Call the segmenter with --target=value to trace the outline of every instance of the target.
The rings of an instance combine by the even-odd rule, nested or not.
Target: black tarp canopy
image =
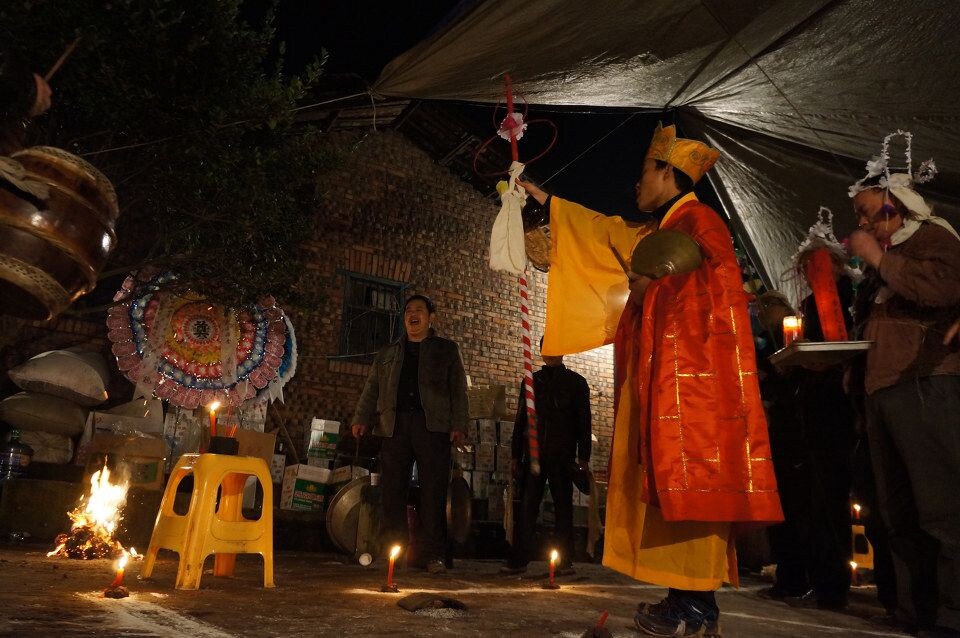
[[[710,177],[734,226],[768,281],[777,287],[790,258],[822,204],[836,211],[838,236],[854,227],[846,187],[864,175],[864,161],[879,151],[883,136],[900,128],[914,132],[913,164],[933,156],[941,172],[937,179],[920,190],[944,217],[960,223],[960,54],[960,0],[590,0],[491,0],[463,2],[432,35],[390,63],[372,88],[375,94],[434,100],[460,100],[495,103],[502,97],[502,75],[510,73],[517,91],[531,104],[612,107],[655,113],[671,110],[683,134],[708,141],[723,153]],[[901,148],[893,144],[894,163],[903,162]]]

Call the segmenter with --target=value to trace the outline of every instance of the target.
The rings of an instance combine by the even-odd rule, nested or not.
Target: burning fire
[[[80,559],[113,558],[126,553],[123,546],[112,537],[122,517],[121,510],[125,504],[129,482],[112,483],[110,470],[105,466],[91,476],[89,494],[82,497],[78,506],[67,514],[72,522],[70,534],[61,534],[56,538],[57,547],[46,555],[49,557],[57,555]]]

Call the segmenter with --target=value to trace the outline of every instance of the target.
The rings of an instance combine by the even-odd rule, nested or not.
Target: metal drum
[[[31,147],[15,153],[10,157],[24,167],[24,181],[45,184],[50,194],[42,199],[18,189],[12,184],[0,179],[0,309],[3,313],[27,319],[40,320],[53,318],[79,297],[93,289],[99,273],[116,244],[115,224],[119,211],[116,195],[110,181],[88,162],[61,149],[50,147]]]
[[[457,543],[465,543],[469,537],[472,525],[472,492],[464,477],[457,475],[452,478],[448,488],[446,511],[448,536]]]
[[[352,555],[356,552],[358,527],[363,487],[370,484],[370,476],[364,476],[352,480],[341,488],[332,498],[327,509],[326,520],[327,531],[330,539],[337,547],[348,554]]]

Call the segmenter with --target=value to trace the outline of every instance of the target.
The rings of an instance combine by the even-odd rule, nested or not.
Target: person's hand
[[[960,319],[957,319],[950,327],[947,331],[943,339],[943,345],[948,346],[960,333]]]
[[[882,248],[874,236],[862,230],[856,230],[849,236],[849,248],[853,255],[860,257],[869,265],[876,269],[879,265],[884,253]]]
[[[453,445],[458,446],[462,444],[465,439],[465,435],[464,431],[460,430],[450,430],[450,440]]]
[[[549,193],[547,193],[532,183],[523,181],[518,178],[515,183],[525,189],[529,195],[542,205],[546,202]]]
[[[362,424],[354,424],[351,426],[351,430],[353,437],[358,439],[362,437],[366,434],[367,430],[367,426]]]
[[[653,281],[651,278],[641,275],[634,275],[630,280],[629,284],[630,294],[630,299],[637,305],[642,307],[645,294],[649,284]]]
[[[50,108],[52,104],[52,89],[43,77],[37,74],[33,74],[36,86],[36,99],[28,114],[31,117],[39,116]]]

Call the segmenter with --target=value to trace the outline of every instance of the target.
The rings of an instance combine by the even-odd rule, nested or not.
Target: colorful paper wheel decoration
[[[119,302],[109,310],[107,321],[112,348],[120,369],[137,387],[137,396],[155,396],[176,406],[191,409],[217,401],[232,406],[282,398],[282,388],[296,371],[296,343],[292,325],[272,297],[265,297],[255,304],[238,309],[218,305],[192,293],[173,293],[162,290],[160,286],[175,279],[175,275],[165,273],[148,276],[129,276],[113,300]]]

